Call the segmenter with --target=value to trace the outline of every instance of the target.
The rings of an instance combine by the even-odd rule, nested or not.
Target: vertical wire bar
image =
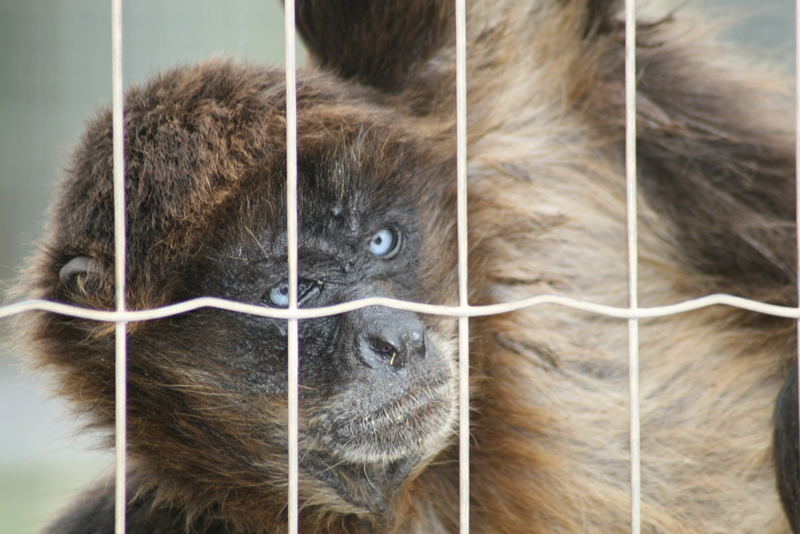
[[[638,307],[638,251],[636,155],[636,19],[635,0],[625,0],[625,81],[626,103],[626,179],[628,243],[628,266],[629,308],[635,311]],[[640,452],[639,376],[639,326],[638,319],[630,319],[628,323],[629,357],[630,446],[631,482],[631,534],[640,534],[641,525],[641,477]]]
[[[126,247],[124,142],[122,52],[122,0],[112,0],[112,111],[114,216],[115,277],[115,294],[116,310],[123,313],[126,309]],[[126,409],[127,391],[126,354],[127,350],[126,323],[118,320],[115,325],[115,534],[125,534],[126,496]]]
[[[797,300],[797,306],[800,307],[800,80],[800,36],[798,32],[800,28],[800,0],[796,0],[795,5],[795,125],[795,194],[796,224]],[[800,318],[796,323],[796,339],[797,349],[796,370],[798,377],[798,388],[800,388]],[[797,398],[798,406],[798,429],[800,429],[800,394]],[[800,431],[797,438],[800,443]],[[794,475],[800,477],[800,471]]]
[[[298,272],[298,263],[297,250],[298,246],[297,187],[297,146],[296,141],[297,129],[296,87],[295,12],[295,0],[285,0],[285,51],[286,97],[287,209],[287,253],[289,288],[289,311],[296,311],[298,306],[297,282]],[[298,327],[298,319],[288,319],[288,385],[287,389],[288,403],[288,520],[289,534],[297,534],[299,526],[298,507],[298,405],[299,352]]]
[[[457,202],[458,262],[459,296],[459,306],[468,307],[468,236],[467,213],[467,122],[466,13],[466,0],[456,0],[456,84]],[[469,453],[470,435],[469,400],[469,317],[460,316],[458,321],[459,341],[459,496],[460,534],[469,534],[470,496],[470,457]]]

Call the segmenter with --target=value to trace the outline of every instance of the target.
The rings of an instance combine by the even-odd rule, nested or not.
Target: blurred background
[[[25,257],[30,256],[41,233],[47,207],[53,199],[54,185],[63,173],[71,150],[78,140],[85,121],[100,107],[111,103],[110,8],[109,0],[0,0],[0,297],[13,282]],[[111,452],[97,450],[97,436],[81,434],[79,421],[48,393],[48,380],[22,367],[19,355],[0,346],[0,534],[34,534],[79,490],[108,472],[112,463]],[[217,56],[270,64],[282,64],[283,50],[282,12],[276,0],[137,0],[126,3],[124,14],[124,76],[126,85],[137,84],[164,68]],[[729,39],[746,45],[755,55],[792,71],[794,55],[794,2],[790,0],[761,0],[755,8],[752,0],[687,0],[686,4],[714,12],[716,17],[733,22],[726,34]],[[0,321],[0,332],[13,328],[9,320]]]
[[[0,296],[16,277],[23,259],[31,254],[41,234],[45,213],[54,195],[54,184],[61,176],[86,121],[99,107],[111,104],[110,4],[109,0],[0,0]],[[80,489],[109,472],[113,459],[111,452],[97,450],[97,435],[81,435],[80,424],[48,390],[47,379],[20,366],[20,356],[0,347],[0,534],[34,534]],[[220,55],[260,63],[283,64],[283,12],[277,0],[137,0],[124,3],[124,77],[126,85],[137,84],[164,68]],[[10,321],[0,321],[0,332],[12,328]]]

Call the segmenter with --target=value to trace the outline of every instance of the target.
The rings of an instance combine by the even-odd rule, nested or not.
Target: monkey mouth
[[[412,393],[408,391],[401,397],[360,418],[355,419],[351,424],[377,434],[382,434],[384,430],[421,424],[431,418],[435,419],[448,404],[448,387],[443,384],[427,394]]]
[[[396,448],[398,438],[402,440],[406,433],[417,435],[426,434],[430,427],[440,421],[449,412],[449,401],[443,396],[423,396],[415,394],[405,396],[382,407],[368,414],[349,421],[345,427],[337,430],[349,436],[358,436],[378,442],[384,441],[388,436]]]
[[[442,386],[427,394],[407,394],[363,416],[354,418],[335,430],[337,435],[349,439],[356,438],[355,452],[367,460],[391,460],[417,453],[419,449],[426,450],[428,445],[442,434],[442,430],[449,430],[451,414],[454,410],[454,403],[448,387]]]
[[[453,384],[448,380],[442,380],[432,384],[411,384],[397,397],[372,410],[345,410],[327,420],[327,430],[322,440],[326,448],[347,462],[360,463],[387,462],[440,450],[444,445],[452,431],[456,410]]]
[[[389,513],[391,500],[405,480],[446,446],[453,431],[456,411],[454,388],[450,381],[443,380],[435,384],[412,384],[398,397],[366,413],[354,414],[352,410],[341,412],[335,417],[327,417],[326,432],[312,441],[317,444],[304,450],[302,463],[309,474],[335,491],[345,504],[342,510],[351,512],[355,509],[381,515]]]

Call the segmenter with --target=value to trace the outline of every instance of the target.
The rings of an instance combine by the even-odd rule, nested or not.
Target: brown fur
[[[570,0],[523,2],[469,1],[470,284],[473,304],[507,301],[546,291],[622,307],[627,303],[624,207],[622,29],[615,2]],[[640,303],[648,307],[721,291],[788,305],[794,304],[793,141],[782,80],[729,57],[717,59],[714,47],[692,36],[677,17],[639,28]],[[547,306],[472,321],[472,528],[476,533],[621,533],[630,530],[626,322]],[[772,411],[795,348],[792,323],[734,310],[716,308],[641,322],[643,533],[789,533],[776,490],[771,457]],[[129,300],[133,308],[156,306],[195,295],[202,256],[217,243],[239,242],[258,216],[277,222],[281,206],[264,216],[254,198],[281,198],[259,180],[283,174],[283,91],[278,72],[213,63],[173,72],[128,95]],[[422,201],[425,301],[453,302],[455,271],[453,236],[454,62],[451,2],[420,1],[372,3],[362,12],[343,0],[300,1],[299,25],[319,66],[300,76],[300,153],[324,154],[329,145],[374,174],[413,171],[404,175]],[[235,365],[222,358],[195,359],[195,347],[230,357],[229,341],[206,322],[173,320],[131,325],[131,454],[137,469],[130,489],[135,508],[163,530],[187,528],[191,532],[283,532],[285,522],[285,456],[279,447],[284,406],[241,395]],[[110,277],[88,276],[86,286],[58,293],[58,269],[73,255],[88,255],[111,268],[110,120],[104,114],[89,128],[63,191],[45,252],[33,268],[33,295],[95,307],[112,307]],[[325,485],[307,477],[301,480],[305,532],[382,532],[442,534],[457,530],[457,448],[451,444],[431,452],[391,499],[391,513],[375,514],[368,506],[347,508]],[[63,373],[63,391],[105,427],[112,422],[112,339],[107,328],[43,314],[32,332],[40,359]],[[445,347],[453,342],[452,321],[429,319]],[[269,421],[279,428],[265,439],[254,422]]]

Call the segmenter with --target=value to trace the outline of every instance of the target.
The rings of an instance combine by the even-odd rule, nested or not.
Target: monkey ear
[[[80,306],[101,308],[108,307],[113,300],[113,280],[110,279],[108,271],[99,260],[86,256],[74,256],[60,267],[58,274],[58,283],[54,290],[54,296],[59,300]]]
[[[88,257],[84,256],[78,256],[73,258],[61,267],[59,271],[59,279],[62,284],[69,283],[75,277],[79,275],[101,272],[94,261]]]
[[[450,0],[323,0],[297,0],[296,7],[297,27],[314,60],[318,65],[343,77],[385,90],[392,91],[402,89],[404,82],[440,48],[452,38],[454,23],[454,2]]]
[[[105,273],[98,261],[86,256],[76,256],[71,259],[60,268],[59,273],[59,282],[60,290],[68,293],[72,293],[77,289],[80,294],[93,294],[99,291],[103,285],[102,281]]]

